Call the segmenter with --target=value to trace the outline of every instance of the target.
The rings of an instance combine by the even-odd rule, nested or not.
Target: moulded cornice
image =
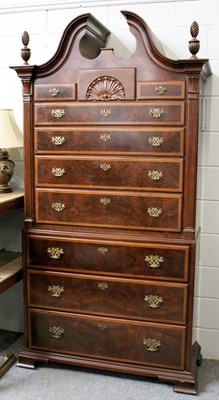
[[[121,11],[121,12],[127,20],[130,30],[132,26],[138,29],[141,35],[148,53],[151,58],[157,63],[158,63],[163,67],[170,70],[180,70],[186,72],[201,74],[203,80],[205,81],[210,74],[211,76],[211,69],[209,64],[208,59],[199,59],[198,57],[194,58],[182,59],[176,60],[166,57],[162,49],[162,44],[157,38],[144,20],[138,15],[132,12],[128,11]]]

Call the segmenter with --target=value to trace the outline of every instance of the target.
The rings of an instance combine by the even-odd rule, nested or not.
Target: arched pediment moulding
[[[121,57],[116,56],[113,49],[106,47],[110,31],[106,28],[90,14],[84,14],[76,18],[68,25],[63,34],[56,52],[52,58],[47,62],[40,66],[40,69],[33,67],[34,76],[38,79],[45,77],[53,82],[57,82],[59,78],[59,71],[62,65],[62,73],[64,68],[65,72],[66,82],[73,79],[77,80],[77,71],[81,69],[98,68],[104,65],[116,67],[121,64]],[[123,59],[123,65],[127,67],[134,67],[138,66],[138,80],[151,79],[149,80],[158,79],[161,69],[164,80],[165,78],[165,69],[169,80],[169,71],[173,71],[172,79],[178,79],[178,75],[175,69],[176,65],[179,72],[186,71],[186,64],[191,68],[190,60],[182,60],[182,62],[178,63],[165,57],[161,52],[159,43],[146,23],[138,16],[130,12],[124,11],[122,13],[126,19],[131,33],[134,37],[136,41],[136,48],[133,54],[129,57]],[[192,63],[192,68],[198,72],[204,60],[198,60]],[[145,63],[142,63],[142,56],[145,52]]]

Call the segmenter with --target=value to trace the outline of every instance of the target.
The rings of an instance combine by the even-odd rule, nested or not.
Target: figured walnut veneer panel
[[[69,125],[80,125],[84,123],[102,125],[116,124],[127,125],[139,124],[140,125],[167,125],[178,126],[184,124],[184,102],[166,102],[155,101],[148,103],[134,103],[128,102],[124,103],[120,102],[104,102],[100,104],[96,102],[74,103],[76,104],[60,102],[52,104],[48,103],[35,104],[35,117],[36,125],[42,126],[43,125],[60,125],[64,124]],[[156,113],[153,115],[153,110]],[[57,116],[55,116],[57,110]]]
[[[185,98],[185,82],[175,81],[169,82],[171,81],[157,81],[155,82],[138,82],[137,85],[137,98],[140,100],[153,99],[162,99],[160,98],[169,99],[181,99]]]
[[[36,190],[36,222],[41,223],[89,226],[101,226],[118,228],[166,231],[180,231],[181,227],[181,217],[182,195],[170,194],[165,195],[161,194],[128,192],[102,191],[70,191],[57,189],[57,191],[42,190]],[[154,211],[159,216],[150,216],[150,210]],[[61,206],[61,210],[55,211],[55,207],[59,209]]]
[[[38,154],[46,153],[47,154],[70,154],[74,153],[95,154],[126,154],[166,156],[183,156],[184,152],[184,128],[179,128],[163,127],[159,128],[135,127],[101,127],[97,126],[92,128],[88,126],[84,127],[46,127],[48,128],[38,127],[35,130],[35,152]]]
[[[31,267],[44,268],[56,271],[67,271],[99,274],[116,276],[150,278],[158,280],[164,280],[187,281],[188,275],[189,246],[182,246],[150,243],[144,244],[133,242],[122,242],[102,240],[97,241],[89,239],[66,239],[66,238],[30,236],[27,241],[28,253],[28,263]],[[51,252],[55,250],[55,255]]]
[[[173,368],[182,369],[184,364],[184,358],[183,353],[185,341],[185,328],[176,326],[166,325],[160,325],[108,318],[92,316],[73,315],[65,313],[60,313],[44,311],[30,310],[29,316],[29,320],[31,328],[30,333],[30,347],[34,349],[39,349],[67,354],[72,354],[82,356],[89,356],[98,359],[119,360],[124,362],[145,365],[169,367]],[[157,351],[151,352],[145,349],[144,341],[151,338],[160,343]],[[61,337],[57,339],[51,336],[50,328],[56,327],[60,333]]]
[[[118,157],[83,157],[79,156],[75,157],[47,157],[39,156],[35,158],[36,174],[36,186],[47,187],[94,188],[112,188],[156,191],[160,191],[181,192],[183,181],[183,160],[175,158],[161,159]]]

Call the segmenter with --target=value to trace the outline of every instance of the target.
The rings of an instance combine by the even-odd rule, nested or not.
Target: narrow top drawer
[[[43,85],[36,85],[35,88],[35,100],[38,101],[47,101],[68,100],[76,100],[76,85],[74,84],[47,84]]]
[[[183,81],[170,81],[164,82],[160,81],[162,82],[138,82],[137,85],[137,99],[140,100],[164,98],[165,99],[184,99],[185,97],[185,82]]]

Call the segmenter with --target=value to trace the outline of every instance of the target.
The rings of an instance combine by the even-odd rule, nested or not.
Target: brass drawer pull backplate
[[[51,142],[55,145],[58,146],[62,145],[65,141],[65,137],[63,136],[54,136],[51,138]]]
[[[47,248],[47,253],[48,253],[50,258],[55,259],[56,259],[56,260],[61,258],[61,254],[62,255],[64,254],[64,250],[62,248],[54,247],[49,247],[51,248]]]
[[[164,110],[159,108],[153,108],[155,109],[150,109],[149,114],[150,115],[154,118],[156,119],[161,118],[164,114]]]
[[[65,174],[65,170],[64,168],[56,167],[57,168],[52,168],[52,174],[57,177],[60,177],[64,175]]]
[[[158,349],[161,345],[160,341],[158,341],[154,339],[148,338],[149,339],[144,339],[143,343],[145,347],[146,350],[151,352],[155,352],[159,350]]]
[[[150,256],[145,256],[145,260],[148,266],[151,268],[156,269],[154,268],[159,268],[161,263],[165,262],[164,261],[164,258],[157,255],[148,255]]]
[[[159,95],[161,95],[165,93],[166,89],[166,87],[162,86],[157,86],[159,87],[155,87],[155,92]]]
[[[148,138],[148,142],[151,146],[155,147],[159,147],[162,143],[163,145],[164,140],[163,137],[155,136],[151,137]]]
[[[61,337],[65,334],[65,330],[62,328],[58,326],[52,326],[50,327],[49,328],[49,332],[51,336],[52,337],[56,339],[58,339],[63,338]]]
[[[163,304],[163,298],[156,295],[146,295],[145,298],[145,300],[148,306],[152,308],[157,308],[159,307],[162,302]]]
[[[163,176],[163,172],[161,171],[153,170],[149,170],[148,173],[148,177],[152,180],[158,180],[162,178]]]
[[[158,218],[162,213],[162,209],[161,208],[153,207],[149,207],[147,211],[150,216],[154,218]]]
[[[50,285],[52,286],[48,286],[48,290],[51,296],[57,298],[61,297],[61,294],[65,292],[64,287],[57,285]]]
[[[63,203],[52,203],[52,207],[55,211],[59,212],[64,210],[65,208],[65,204]]]
[[[52,88],[49,90],[49,94],[53,97],[56,97],[60,92],[61,91],[57,88]]]
[[[52,109],[51,111],[51,115],[56,118],[58,119],[63,117],[65,115],[65,111],[62,109]]]

